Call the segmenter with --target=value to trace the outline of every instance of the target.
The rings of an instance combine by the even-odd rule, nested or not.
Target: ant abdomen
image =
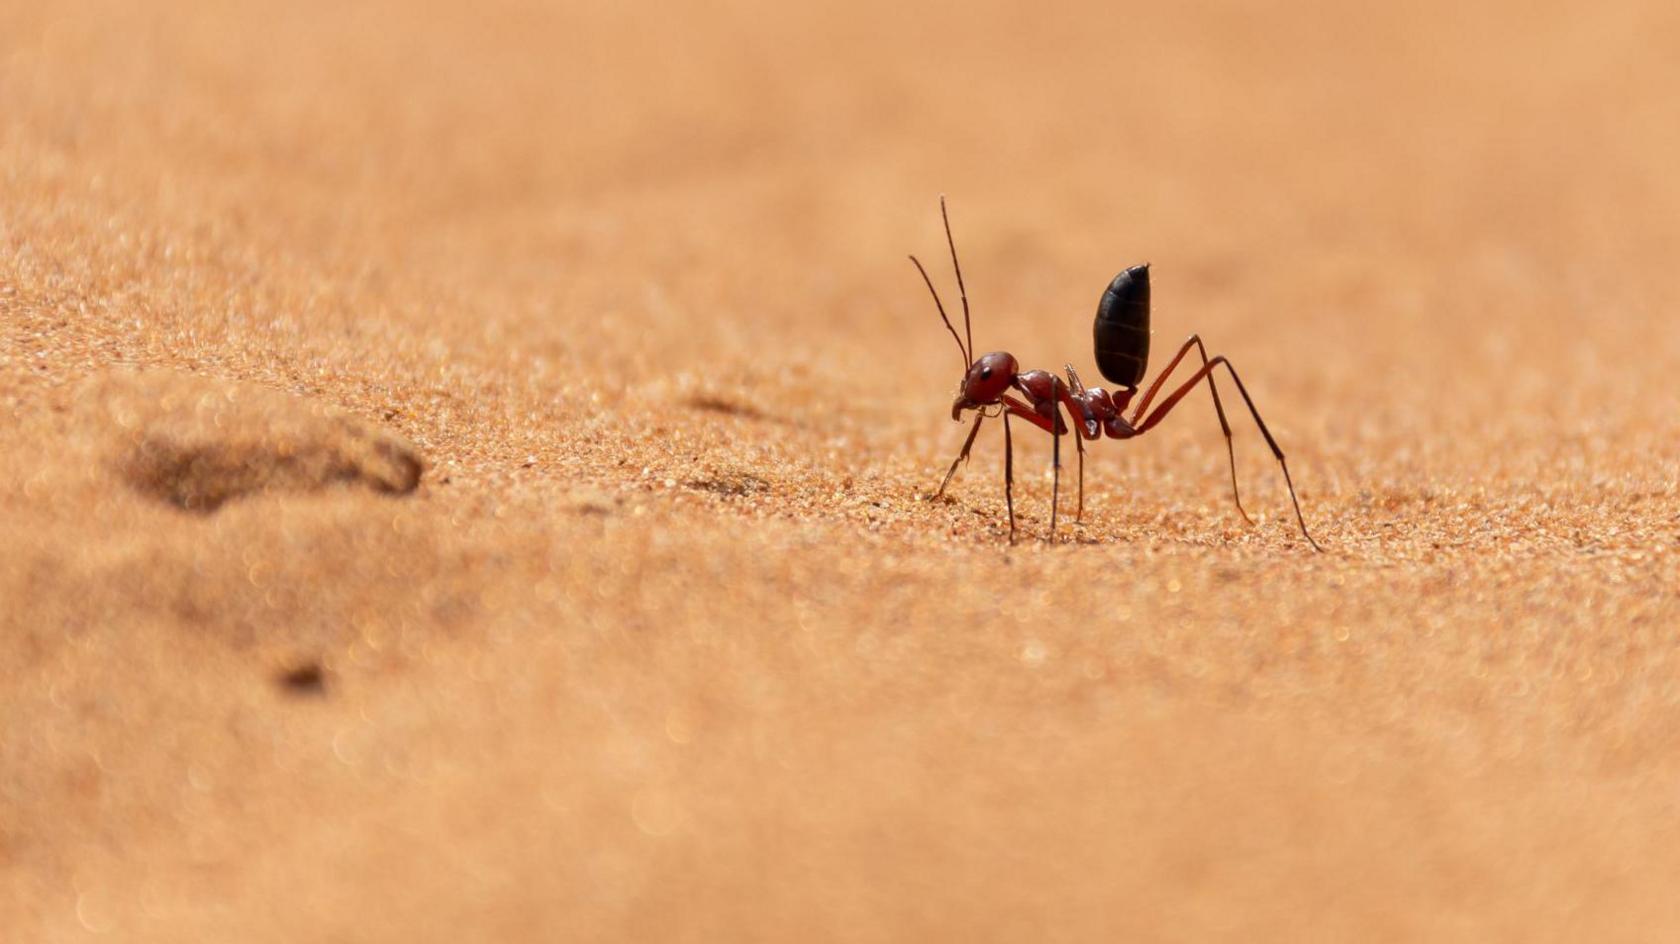
[[[1116,276],[1101,297],[1094,324],[1095,359],[1102,376],[1111,382],[1130,388],[1138,387],[1146,374],[1150,342],[1150,289],[1147,263],[1125,269]]]

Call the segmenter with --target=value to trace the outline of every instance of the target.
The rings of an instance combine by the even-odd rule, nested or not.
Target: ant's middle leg
[[[1055,511],[1062,487],[1062,423],[1052,422],[1050,426],[1050,543],[1055,544]],[[1052,386],[1062,386],[1062,381],[1052,378]]]
[[[1052,460],[1053,481],[1052,492],[1052,505],[1048,541],[1053,544],[1055,540],[1059,493],[1060,457],[1060,440],[1062,431],[1059,413],[1055,405],[1054,395],[1062,388],[1060,380],[1052,376],[1051,424],[1051,433],[1053,441]]]
[[[1209,358],[1204,345],[1198,334],[1192,334],[1146,391],[1136,407],[1129,425],[1135,427],[1164,383],[1193,346],[1198,351],[1204,368],[1209,367]],[[1231,428],[1224,412],[1216,383],[1209,372],[1207,378],[1209,388],[1226,443],[1234,502],[1240,515],[1247,524],[1254,524],[1241,503],[1234,456],[1234,442]]]
[[[1076,433],[1074,439],[1076,445],[1077,463],[1077,489],[1076,524],[1082,523],[1083,503],[1083,466],[1085,450],[1083,437]]]
[[[1013,473],[1012,460],[1012,439],[1009,421],[1009,412],[1005,411],[1002,416],[1004,427],[1005,449],[1005,487],[1006,503],[1009,525],[1009,543],[1013,546],[1016,530],[1012,494]]]
[[[1078,484],[1076,514],[1076,524],[1082,523],[1083,499],[1083,463],[1085,452],[1084,442],[1086,429],[1091,428],[1087,425],[1076,431],[1075,439],[1077,450]],[[1073,366],[1069,364],[1064,364],[1068,379],[1069,392],[1075,401],[1081,401],[1085,393],[1085,389]],[[1088,425],[1092,422],[1087,412],[1083,417]],[[1070,404],[1070,412],[1074,412]]]

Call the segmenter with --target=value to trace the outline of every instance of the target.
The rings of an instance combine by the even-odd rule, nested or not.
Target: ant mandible
[[[990,352],[975,360],[968,301],[943,195],[941,212],[961,297],[967,343],[958,335],[925,268],[914,255],[909,256],[932,294],[941,317],[963,356],[964,376],[952,409],[952,420],[960,422],[964,411],[975,410],[976,420],[932,499],[941,498],[959,466],[966,462],[981,425],[987,417],[1002,416],[1005,446],[1004,471],[1011,544],[1015,537],[1012,442],[1009,421],[1012,414],[1053,435],[1053,480],[1049,540],[1054,542],[1059,500],[1060,438],[1069,431],[1058,407],[1064,407],[1077,422],[1074,440],[1078,450],[1078,508],[1076,522],[1082,519],[1084,441],[1100,438],[1128,439],[1151,431],[1199,383],[1206,379],[1226,442],[1235,504],[1244,521],[1253,525],[1240,500],[1231,432],[1213,375],[1216,367],[1225,367],[1282,470],[1301,532],[1314,550],[1323,551],[1307,530],[1283,453],[1264,422],[1235,369],[1223,355],[1210,358],[1199,336],[1193,333],[1143,395],[1129,418],[1123,415],[1146,373],[1150,340],[1149,264],[1128,267],[1113,279],[1099,301],[1094,327],[1095,360],[1103,377],[1121,387],[1112,392],[1100,387],[1084,387],[1071,364],[1065,365],[1067,382],[1046,370],[1018,371],[1017,358],[1006,352]],[[1200,355],[1201,366],[1152,410],[1148,410],[1166,380],[1193,348]],[[1024,395],[1026,402],[1010,395],[1011,389]]]

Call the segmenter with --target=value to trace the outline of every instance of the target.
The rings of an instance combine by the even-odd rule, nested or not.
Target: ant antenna
[[[967,349],[972,361],[972,334],[968,300],[966,296],[966,290],[952,236],[945,195],[941,193],[940,200],[942,217],[952,258],[961,297],[968,344]]]
[[[938,309],[941,318],[959,347],[959,351],[963,358],[962,368],[964,373],[968,371],[971,361],[968,352],[945,312],[941,301],[925,269],[914,254],[908,256],[920,273],[931,293]]]

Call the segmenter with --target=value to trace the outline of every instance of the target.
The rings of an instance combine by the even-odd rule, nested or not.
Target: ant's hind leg
[[[1197,349],[1204,368],[1208,367],[1209,359],[1205,346],[1198,334],[1192,334],[1146,391],[1138,403],[1129,425],[1136,426],[1165,382],[1192,347]],[[1231,428],[1224,412],[1217,385],[1210,373],[1207,378],[1209,388],[1227,448],[1234,504],[1245,523],[1254,524],[1241,502],[1234,455],[1234,442]]]
[[[1242,381],[1228,360],[1223,355],[1214,357],[1195,372],[1190,379],[1176,389],[1146,418],[1136,426],[1135,435],[1141,435],[1160,423],[1176,404],[1204,379],[1211,382],[1214,369],[1223,364],[1240,393],[1263,437],[1279,463],[1301,533],[1316,552],[1323,550],[1309,532],[1305,523],[1283,452],[1270,432]]]
[[[959,454],[953,461],[936,492],[928,499],[932,501],[941,498],[959,466],[968,460],[972,446],[985,415],[977,414],[975,422],[966,439]]]

